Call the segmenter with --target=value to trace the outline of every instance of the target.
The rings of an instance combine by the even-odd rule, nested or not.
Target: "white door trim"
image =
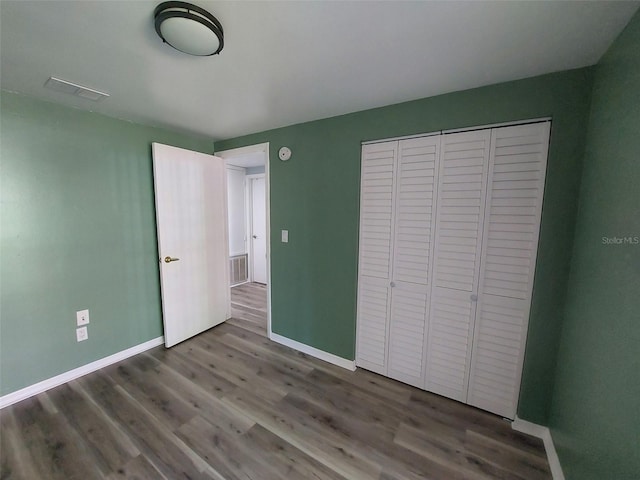
[[[241,156],[254,153],[265,153],[268,158],[269,152],[269,142],[264,143],[258,144],[242,147],[220,151],[214,152],[214,155],[225,159],[235,157]],[[265,164],[266,169],[268,164]]]
[[[270,339],[272,339],[271,306],[271,257],[270,253],[271,249],[270,244],[270,175],[269,141],[264,143],[215,152],[216,156],[226,159],[243,155],[254,153],[263,153],[265,161],[265,170],[264,174],[265,180],[265,189],[266,199],[265,203],[266,211],[266,231],[267,271],[267,332]],[[230,302],[229,304],[229,312],[230,310]],[[251,177],[251,174],[246,177]]]
[[[512,126],[543,122],[552,120],[552,117],[541,117],[534,119],[526,119],[514,121],[466,127],[428,132],[418,134],[402,136],[373,140],[362,141],[360,145],[367,145],[385,142],[396,141],[439,135],[477,130],[489,129],[507,126]]]

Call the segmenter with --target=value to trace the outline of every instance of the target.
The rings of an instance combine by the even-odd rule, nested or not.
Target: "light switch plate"
[[[288,243],[288,234],[289,234],[288,230],[282,230],[281,233],[281,242],[284,243]]]
[[[86,326],[79,328],[77,328],[76,331],[77,342],[83,341],[88,339],[88,329]]]
[[[77,326],[81,326],[89,324],[90,321],[89,316],[89,311],[90,310],[86,309],[85,310],[77,311],[76,314],[77,322]]]

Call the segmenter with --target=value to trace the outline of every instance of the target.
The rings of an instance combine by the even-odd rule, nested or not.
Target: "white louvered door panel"
[[[392,288],[392,294],[389,337],[389,359],[388,376],[417,387],[423,388],[424,384],[423,376],[424,342],[426,330],[427,297],[424,286],[408,284]]]
[[[439,136],[400,140],[396,178],[394,248],[392,275],[393,282],[388,351],[389,359],[388,376],[418,387],[424,387],[424,375],[425,343],[427,331],[426,318],[429,306],[430,286],[429,281],[433,239],[436,181],[436,172],[439,156]]]
[[[395,208],[395,236],[393,274],[394,281],[428,285],[433,223],[435,182],[440,136],[433,136],[400,141],[399,146]]]
[[[360,277],[358,288],[357,349],[357,365],[361,367],[383,375],[387,375],[387,355],[386,351],[389,325],[388,319],[390,314],[390,287],[370,278]]]
[[[492,143],[486,207],[478,308],[474,338],[473,355],[467,403],[513,420],[516,412],[528,322],[540,224],[550,127],[549,122],[535,124],[498,128],[492,130]]]
[[[430,308],[425,387],[429,391],[461,401],[466,401],[470,366],[474,322],[479,272],[485,197],[491,134],[490,130],[476,131],[442,135],[441,144],[431,302]]]
[[[386,142],[377,144],[363,146],[362,153],[361,181],[360,228],[359,275],[383,279],[389,282],[391,271],[392,239],[392,213],[394,186],[394,171],[397,152],[397,142]]]
[[[389,325],[391,265],[393,246],[393,215],[394,179],[398,142],[394,141],[362,146],[359,254],[356,359],[357,365],[381,374],[387,374],[387,342]]]

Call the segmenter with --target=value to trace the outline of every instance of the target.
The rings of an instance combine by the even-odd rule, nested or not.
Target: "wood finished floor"
[[[492,415],[362,370],[350,372],[273,343],[265,337],[265,286],[245,285],[233,292],[234,319],[170,349],[161,346],[1,410],[0,479],[10,479],[220,479],[266,480],[275,479],[378,479],[382,480],[419,479],[551,479],[542,443],[538,439],[512,431],[508,422]]]
[[[259,335],[267,337],[267,316],[266,312],[267,306],[267,289],[266,285],[258,283],[246,283],[231,288],[231,309],[232,318],[227,323],[241,327]]]

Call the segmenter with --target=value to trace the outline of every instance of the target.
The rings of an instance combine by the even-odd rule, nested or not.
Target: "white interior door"
[[[227,165],[227,194],[229,241],[229,257],[247,254],[246,230],[247,226],[246,211],[246,194],[245,181],[246,171],[244,168]]]
[[[221,158],[165,145],[153,143],[153,158],[157,227],[160,268],[165,345],[169,347],[212,327],[229,318],[228,244],[225,165]]]
[[[252,281],[267,284],[266,251],[266,202],[265,181],[264,177],[251,178],[251,227],[252,233],[251,237],[252,275]]]

